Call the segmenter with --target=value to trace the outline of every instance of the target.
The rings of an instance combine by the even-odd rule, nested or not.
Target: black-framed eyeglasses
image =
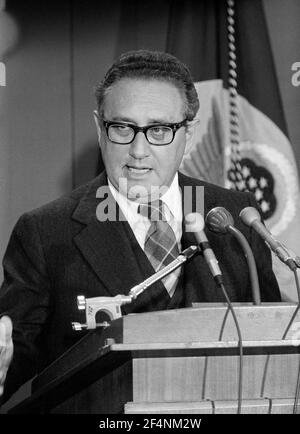
[[[110,141],[117,144],[129,144],[133,142],[138,132],[143,132],[147,140],[151,145],[162,146],[170,144],[173,140],[178,129],[186,125],[188,119],[186,119],[178,123],[157,124],[141,127],[128,123],[107,121],[103,120],[103,124],[106,130],[106,133]]]

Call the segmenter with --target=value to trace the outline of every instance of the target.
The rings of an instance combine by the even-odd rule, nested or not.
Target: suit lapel
[[[103,205],[103,199],[107,205],[111,207],[112,213],[118,212],[118,207],[110,192],[105,174],[101,174],[92,184],[88,192],[80,201],[73,214],[72,218],[86,225],[79,234],[75,235],[74,241],[77,246],[98,277],[105,286],[110,294],[114,296],[121,293],[128,293],[130,288],[141,281],[143,277],[136,261],[131,244],[127,235],[125,225],[130,225],[125,221],[99,221],[97,217],[97,207]],[[101,196],[99,198],[99,187],[103,188]]]

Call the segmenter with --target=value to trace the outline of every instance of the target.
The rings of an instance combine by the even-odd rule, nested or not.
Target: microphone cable
[[[297,272],[297,270],[293,271],[295,279],[295,280],[298,296],[298,303],[296,308],[281,339],[285,340],[287,335],[291,328],[298,313],[300,309],[300,289],[299,280]],[[298,370],[296,390],[295,394],[295,398],[293,408],[293,414],[296,414],[300,395],[300,357],[299,360],[299,366]],[[262,382],[261,393],[261,397],[263,397],[264,393],[267,374],[268,369],[271,355],[269,353],[266,359],[265,365]]]
[[[206,218],[210,229],[216,232],[224,232],[229,231],[238,238],[234,232],[233,219],[230,213],[225,208],[217,207],[209,212]],[[295,319],[300,308],[300,290],[297,272],[297,267],[299,264],[294,260],[292,268],[290,262],[285,262],[293,271],[295,279],[298,297],[298,304],[296,309],[291,318],[281,340],[285,340],[288,333]],[[246,208],[239,214],[243,222],[249,225],[249,214],[251,210],[250,217],[255,212],[254,217],[260,217],[257,210],[254,208]],[[254,304],[260,304],[260,295],[256,288],[258,284],[257,272],[251,280],[253,293],[257,297],[254,297]],[[264,395],[265,386],[271,354],[268,354],[266,360],[263,376],[261,390],[261,397],[265,396]],[[300,360],[299,365],[296,390],[293,413],[296,413],[300,394]],[[242,245],[250,268],[251,258],[245,247],[246,247],[247,241],[243,242],[241,238],[240,241]],[[252,262],[255,260],[252,257]]]
[[[225,288],[224,284],[220,282],[219,286],[222,291],[228,305],[228,309],[225,315],[221,331],[219,340],[221,340],[223,333],[229,310],[230,311],[234,320],[238,336],[239,358],[239,369],[238,392],[238,401],[237,414],[241,414],[242,403],[243,381],[243,345],[241,332],[239,324],[236,316],[235,311]]]
[[[245,256],[249,270],[252,293],[253,301],[255,305],[260,305],[261,303],[258,277],[255,260],[251,249],[246,238],[244,237],[242,233],[235,228],[233,218],[230,212],[223,207],[215,207],[206,215],[206,222],[209,229],[214,232],[224,234],[228,232],[234,236],[240,244]],[[225,291],[225,287],[220,286],[225,296],[230,310],[235,321],[239,337],[239,355],[240,353],[239,361],[240,365],[239,370],[240,374],[239,379],[239,396],[242,396],[243,368],[243,346],[241,334],[238,322],[231,302],[230,301],[228,296]],[[223,334],[227,317],[229,310],[228,310],[224,318],[220,335],[220,339]],[[241,409],[241,401],[239,406]]]
[[[262,224],[260,215],[256,208],[252,207],[246,207],[241,211],[240,216],[241,220],[248,226],[253,227],[279,259],[289,267],[294,274],[298,298],[298,303],[296,308],[283,335],[282,340],[285,340],[287,335],[290,330],[300,308],[300,292],[299,281],[297,273],[297,268],[300,268],[300,259],[285,247],[282,243],[275,239],[271,232]],[[300,360],[299,363],[295,399],[293,409],[294,415],[297,411],[300,391]],[[264,393],[268,367],[269,367],[270,355],[269,353],[266,359],[262,382],[261,393],[261,397],[263,397]]]
[[[291,319],[283,338],[284,339],[291,327],[298,312],[300,308],[300,288],[297,270],[294,270],[294,275],[297,289],[298,297],[298,304],[296,309]],[[293,414],[297,414],[297,410],[298,406],[300,391],[300,355],[299,357],[299,364],[298,371],[296,388],[295,397],[293,408]]]
[[[243,380],[243,344],[241,330],[232,304],[227,293],[223,280],[221,271],[218,266],[218,262],[210,246],[204,231],[204,219],[200,213],[191,213],[185,216],[186,224],[186,228],[188,232],[193,232],[198,243],[202,251],[204,257],[208,264],[215,281],[222,292],[227,303],[228,309],[225,315],[222,326],[219,339],[219,341],[222,336],[229,310],[231,312],[236,328],[238,337],[239,359],[239,371],[237,409],[237,414],[241,414],[242,404]]]

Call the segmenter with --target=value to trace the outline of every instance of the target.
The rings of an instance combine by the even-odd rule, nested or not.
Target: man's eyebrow
[[[136,121],[131,118],[124,116],[112,116],[114,117],[110,118],[110,121],[117,122],[125,122],[130,123],[135,125],[139,124]],[[159,124],[167,124],[171,123],[173,122],[164,118],[149,118],[146,125]]]
[[[109,120],[115,122],[125,122],[133,124],[136,124],[136,122],[132,119],[125,116],[114,116],[109,119]]]
[[[168,120],[167,120],[164,118],[152,118],[148,120],[148,123],[151,124],[165,124],[172,123],[172,121]]]

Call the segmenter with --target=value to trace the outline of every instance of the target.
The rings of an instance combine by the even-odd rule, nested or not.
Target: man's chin
[[[133,180],[125,178],[121,178],[119,181],[119,191],[130,200],[135,201],[141,203],[158,200],[168,189],[168,186],[161,186],[158,181],[152,180]]]
[[[133,201],[142,202],[148,202],[151,194],[151,191],[153,187],[151,183],[143,181],[133,182],[134,181],[129,181],[128,183],[128,187],[126,193],[128,199]]]

